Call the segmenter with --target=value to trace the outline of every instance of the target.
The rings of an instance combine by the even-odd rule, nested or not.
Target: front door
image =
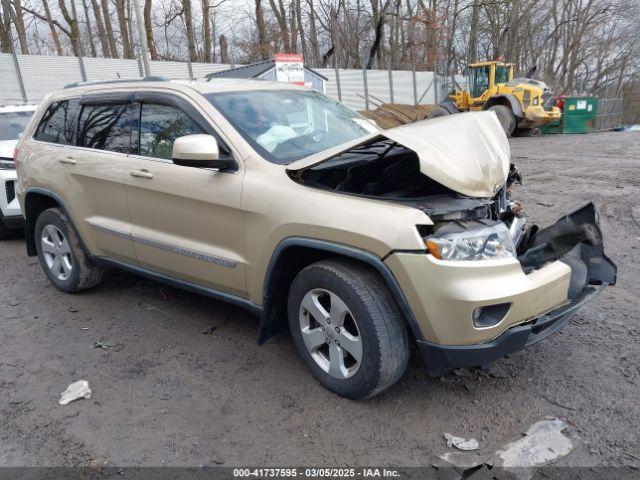
[[[132,227],[132,237],[138,262],[145,268],[203,286],[238,295],[246,295],[245,275],[244,233],[241,206],[242,170],[234,173],[225,173],[204,169],[174,165],[171,159],[173,143],[176,138],[189,134],[212,133],[211,126],[200,113],[179,97],[149,94],[145,96],[138,94],[135,115],[138,121],[137,144],[137,155],[131,155],[126,173],[128,198]]]

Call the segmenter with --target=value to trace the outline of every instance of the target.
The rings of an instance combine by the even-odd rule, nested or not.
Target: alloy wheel
[[[343,300],[336,294],[324,289],[313,289],[305,294],[300,305],[299,316],[299,323],[304,343],[311,356],[318,366],[332,377],[339,379],[346,379],[355,375],[361,366],[363,355],[362,341],[356,320]]]
[[[73,262],[69,245],[66,238],[60,229],[53,225],[49,224],[43,228],[41,238],[41,246],[43,257],[48,268],[57,279],[64,281],[68,279],[72,272],[73,268]]]

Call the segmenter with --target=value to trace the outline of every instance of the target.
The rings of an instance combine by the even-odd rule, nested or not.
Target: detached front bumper
[[[541,230],[534,226],[528,230],[518,251],[519,258],[477,261],[440,261],[425,253],[396,253],[388,257],[386,261],[399,281],[421,330],[417,343],[423,355],[427,371],[434,375],[459,367],[486,365],[496,359],[537,342],[560,329],[574,311],[606,286],[616,282],[616,267],[604,253],[597,215],[591,203],[579,210],[562,218],[550,227]],[[496,315],[482,327],[474,321],[474,309],[495,307]]]

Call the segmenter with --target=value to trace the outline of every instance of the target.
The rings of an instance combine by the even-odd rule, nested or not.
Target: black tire
[[[451,115],[451,113],[445,108],[441,106],[437,106],[426,115],[426,119],[430,119]]]
[[[103,269],[93,264],[81,245],[77,234],[65,214],[59,208],[51,208],[40,213],[35,224],[35,241],[39,260],[46,275],[56,288],[66,293],[77,293],[91,288],[99,284],[103,276]],[[54,226],[62,234],[68,245],[68,255],[71,267],[70,272],[65,278],[59,278],[49,266],[43,250],[43,231],[50,226]]]
[[[0,218],[0,240],[5,240],[9,238],[10,238],[10,236],[9,232],[3,225]]]
[[[373,397],[398,381],[405,372],[410,354],[408,334],[405,323],[394,300],[385,284],[376,271],[365,265],[345,259],[332,259],[315,263],[302,270],[295,278],[290,288],[288,300],[288,315],[290,329],[295,346],[303,362],[319,382],[328,389],[342,396],[353,399],[363,399]],[[336,378],[323,369],[314,359],[304,342],[301,323],[302,302],[306,295],[315,289],[324,289],[337,295],[347,306],[357,327],[361,341],[362,359],[356,372],[350,378]]]
[[[517,119],[510,107],[503,105],[494,105],[488,109],[495,112],[507,136],[507,137],[511,137],[517,125]]]

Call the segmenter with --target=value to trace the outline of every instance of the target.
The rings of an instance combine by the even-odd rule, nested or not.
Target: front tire
[[[393,298],[379,275],[368,266],[347,260],[337,259],[318,262],[307,267],[298,274],[291,285],[288,301],[288,315],[290,329],[295,346],[303,362],[319,382],[328,389],[342,396],[353,399],[363,399],[373,397],[398,381],[406,370],[409,358],[409,342],[406,327]]]
[[[55,287],[66,293],[77,293],[91,288],[100,283],[103,276],[103,269],[93,264],[81,245],[78,236],[64,213],[59,208],[52,208],[44,211],[38,216],[35,226],[35,241],[39,260],[44,272]]]
[[[507,137],[511,137],[517,125],[517,120],[513,112],[510,107],[503,105],[494,105],[488,109],[495,112],[507,136]]]

